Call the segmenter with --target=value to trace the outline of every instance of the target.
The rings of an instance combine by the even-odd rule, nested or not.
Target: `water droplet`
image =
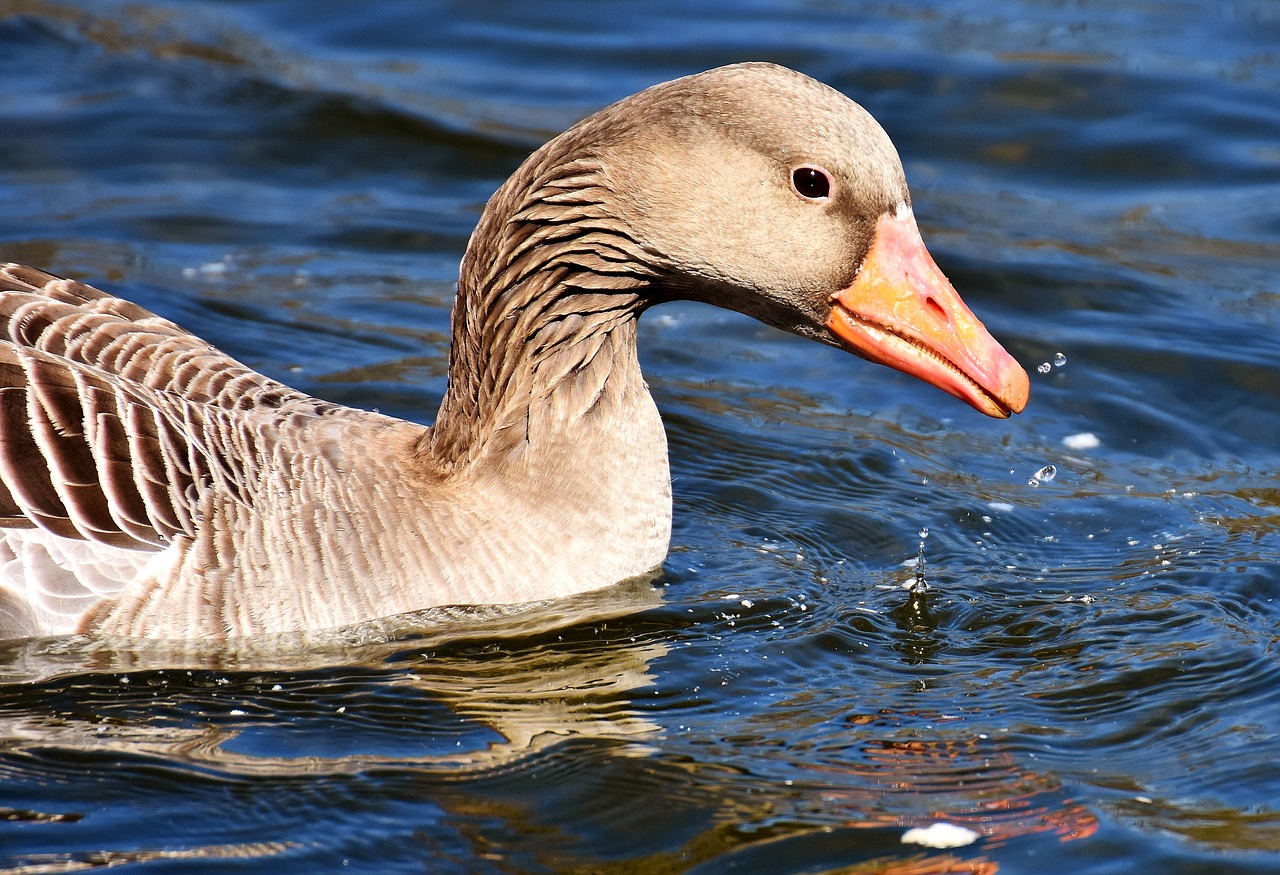
[[[928,527],[922,527],[920,534],[921,539],[919,543],[918,552],[914,565],[914,582],[909,586],[909,590],[914,598],[922,598],[928,587],[925,575],[926,560],[925,555],[925,539],[928,535]]]
[[[1054,356],[1052,362],[1055,367],[1061,367],[1065,365],[1067,361],[1066,355],[1061,352],[1057,352]]]
[[[1034,475],[1034,479],[1043,482],[1053,480],[1056,476],[1057,472],[1056,465],[1048,464],[1038,470]]]
[[[1051,371],[1052,367],[1050,363],[1046,361],[1037,366],[1037,371],[1042,374],[1047,374]]]

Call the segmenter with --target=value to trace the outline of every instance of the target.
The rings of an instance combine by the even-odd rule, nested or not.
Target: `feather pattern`
[[[253,431],[226,427],[236,414],[252,408],[258,416],[275,414],[287,405],[321,416],[330,407],[257,374],[167,320],[89,286],[14,264],[0,268],[0,347],[5,402],[0,420],[0,483],[0,527],[35,525],[62,536],[139,549],[162,547],[179,535],[193,536],[196,495],[212,486],[244,502],[258,452]]]
[[[229,501],[247,505],[274,426],[285,415],[322,416],[336,408],[280,385],[225,356],[200,339],[133,304],[86,285],[11,263],[0,268],[0,549],[0,585],[9,591],[8,603],[25,600],[14,594],[29,586],[32,607],[18,631],[67,631],[66,624],[125,588],[161,552],[197,537],[201,496],[215,492]]]

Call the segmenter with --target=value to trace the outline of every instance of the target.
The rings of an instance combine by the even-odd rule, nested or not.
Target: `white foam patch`
[[[1094,434],[1090,432],[1083,432],[1067,436],[1062,439],[1062,443],[1069,449],[1076,450],[1084,450],[1096,448],[1101,444],[1100,439]]]
[[[947,823],[938,822],[923,828],[918,827],[907,830],[901,838],[902,843],[913,844],[938,849],[962,847],[971,844],[981,836],[971,829]]]

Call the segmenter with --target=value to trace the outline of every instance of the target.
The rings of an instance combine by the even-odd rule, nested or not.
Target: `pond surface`
[[[619,3],[64,2],[0,1],[0,240],[5,258],[96,282],[171,318],[270,375],[326,398],[429,423],[442,394],[450,300],[460,254],[484,200],[530,149],[593,109],[658,80],[742,59],[781,61],[832,84],[872,110],[900,147],[926,242],[968,303],[1032,374],[1032,404],[1020,418],[994,422],[912,379],[707,307],[667,304],[642,321],[642,359],[670,433],[676,509],[673,549],[657,587],[605,593],[530,615],[444,625],[395,643],[348,643],[291,654],[111,649],[85,641],[28,642],[0,648],[0,869],[58,873],[132,863],[131,871],[960,873],[1280,872],[1280,5],[1256,2]],[[907,829],[938,821],[974,830],[977,841],[947,850],[902,842]],[[906,591],[921,573],[930,588],[922,600]]]

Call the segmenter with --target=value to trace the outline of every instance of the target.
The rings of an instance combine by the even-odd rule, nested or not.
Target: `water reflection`
[[[1086,837],[1098,830],[1097,816],[1069,797],[1057,777],[1026,768],[1000,740],[984,736],[947,738],[893,737],[902,727],[925,722],[944,725],[959,719],[939,712],[883,712],[849,717],[856,740],[849,749],[817,750],[811,768],[840,778],[840,782],[881,788],[882,798],[896,788],[907,788],[937,806],[934,818],[971,828],[985,837],[983,847],[989,850],[1014,839],[1036,833],[1052,833],[1064,841]],[[881,826],[901,822],[900,802],[890,800],[860,824]],[[832,802],[850,800],[854,809],[865,808],[866,788],[854,793],[831,791]]]
[[[939,629],[939,620],[935,613],[927,590],[918,590],[913,587],[905,593],[902,604],[890,612],[890,616],[903,634],[894,647],[902,656],[907,665],[935,664],[946,645],[944,633]]]
[[[370,819],[382,842],[411,845],[422,837],[411,826],[426,816],[436,824],[434,841],[456,841],[480,857],[495,841],[526,848],[529,863],[562,871],[682,871],[735,859],[775,867],[800,855],[813,864],[849,866],[861,860],[879,872],[997,871],[984,851],[1023,835],[1048,832],[1065,839],[1089,834],[1094,820],[1053,779],[1025,769],[996,744],[922,730],[922,719],[947,724],[945,716],[883,712],[847,720],[846,741],[814,748],[800,777],[779,782],[771,774],[767,757],[778,748],[761,738],[759,770],[746,743],[737,767],[680,756],[665,709],[646,707],[644,700],[662,694],[661,667],[674,657],[668,642],[681,626],[649,584],[638,583],[586,608],[580,599],[529,612],[466,619],[466,630],[444,631],[439,615],[428,633],[403,620],[393,628],[364,628],[307,649],[122,647],[99,641],[43,641],[9,645],[0,661],[0,775],[12,780],[6,819],[38,831],[8,859],[22,867],[76,868],[161,860],[350,854],[350,820]],[[142,808],[160,793],[178,825],[150,831],[140,846],[94,826],[105,806],[122,814]],[[941,820],[965,824],[982,838],[973,848],[939,854],[899,843],[905,828]],[[95,799],[62,790],[70,774],[87,768],[99,772],[102,784]],[[935,630],[917,604],[902,641]],[[255,835],[283,837],[246,843],[240,839],[251,827]]]
[[[0,653],[0,672],[8,705],[3,711],[11,737],[32,739],[66,749],[127,751],[171,744],[183,757],[240,772],[351,771],[388,759],[383,753],[347,741],[348,753],[300,752],[296,740],[275,746],[268,729],[285,717],[281,740],[300,727],[329,725],[349,734],[380,722],[383,706],[429,708],[427,725],[457,735],[456,725],[470,723],[489,731],[467,730],[483,744],[434,746],[410,761],[422,766],[491,768],[572,735],[636,739],[658,730],[626,709],[626,694],[651,682],[649,663],[666,651],[660,643],[632,643],[608,648],[558,646],[564,632],[587,619],[593,624],[577,632],[590,645],[589,629],[603,636],[611,618],[640,611],[659,602],[661,592],[643,580],[588,597],[529,608],[485,611],[446,610],[377,621],[333,636],[206,645],[186,642],[115,642],[98,639],[62,639],[10,643]]]

